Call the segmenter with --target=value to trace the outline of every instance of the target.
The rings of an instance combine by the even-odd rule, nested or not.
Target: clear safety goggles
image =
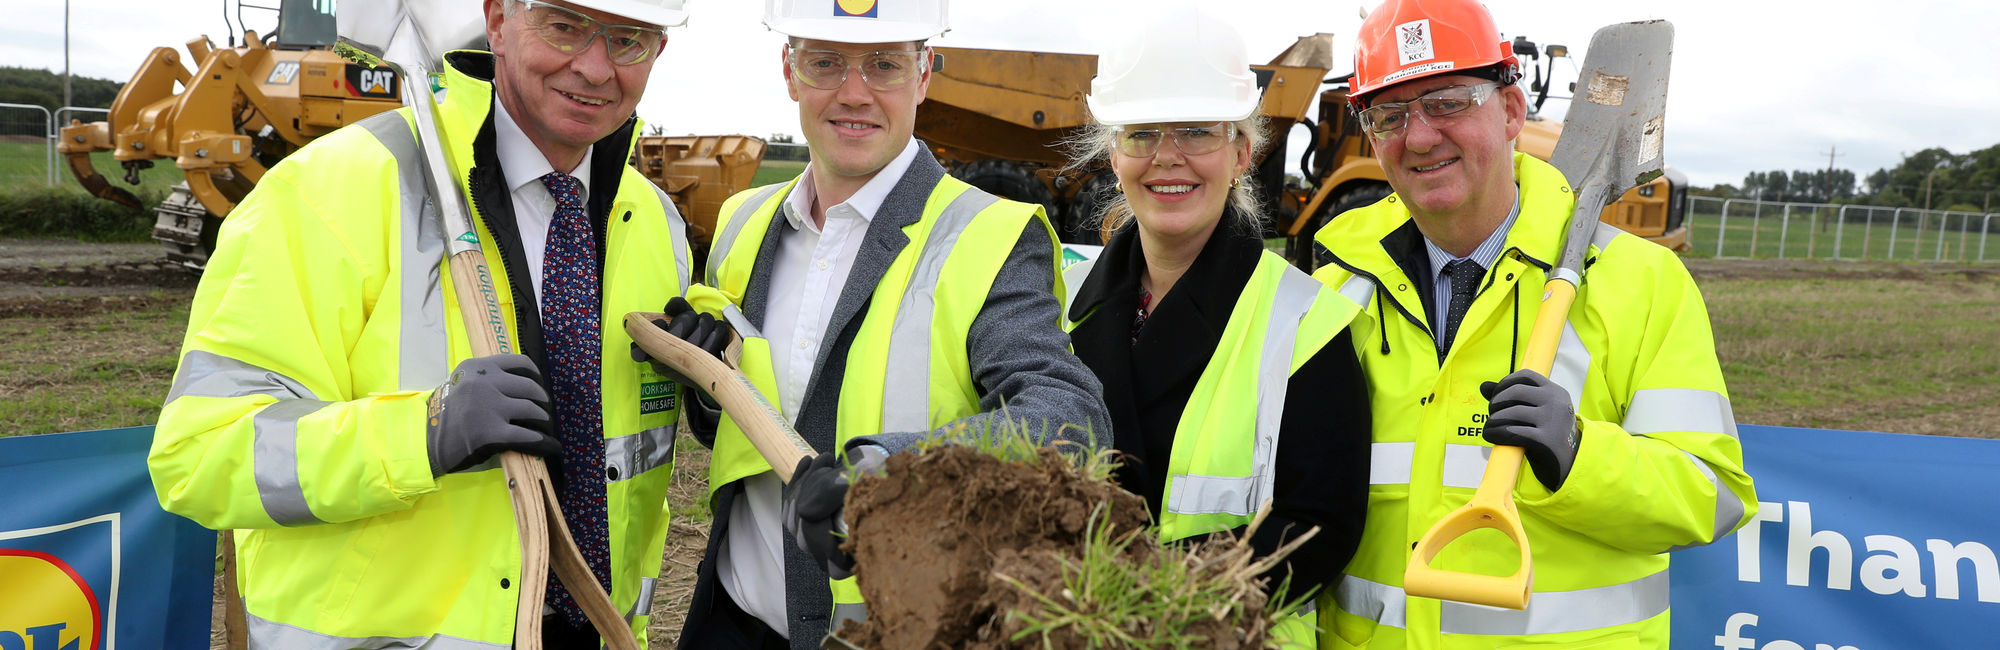
[[[837,88],[844,83],[850,70],[860,71],[865,85],[880,92],[900,88],[919,76],[925,69],[924,50],[878,51],[855,55],[823,50],[800,50],[788,47],[787,54],[796,78],[809,87],[825,90]]]
[[[592,40],[601,35],[606,43],[608,60],[617,65],[633,65],[644,61],[660,50],[667,39],[664,29],[624,25],[607,25],[579,12],[537,0],[516,0],[523,5],[522,22],[550,45],[570,55],[575,55],[588,50]]]
[[[1400,135],[1409,124],[1412,104],[1419,108],[1414,113],[1428,125],[1435,129],[1446,128],[1455,122],[1455,118],[1446,119],[1486,102],[1501,84],[1491,82],[1467,86],[1455,86],[1436,90],[1409,101],[1377,104],[1359,112],[1360,125],[1376,139],[1388,139]]]
[[[1160,124],[1120,126],[1114,128],[1117,150],[1125,156],[1136,158],[1152,157],[1156,154],[1162,141],[1171,138],[1182,155],[1202,155],[1219,150],[1236,136],[1234,123],[1220,122],[1214,124],[1171,127]]]

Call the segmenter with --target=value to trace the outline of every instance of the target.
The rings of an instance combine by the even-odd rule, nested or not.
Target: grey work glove
[[[1521,369],[1496,382],[1483,382],[1480,391],[1489,400],[1489,413],[1483,432],[1484,439],[1493,444],[1523,447],[1530,466],[1541,483],[1551,491],[1558,490],[1566,479],[1575,459],[1579,443],[1579,431],[1569,393],[1542,374],[1530,369]]]
[[[662,311],[672,322],[655,319],[653,324],[671,335],[684,340],[720,359],[733,336],[729,325],[708,314],[695,311],[683,297],[675,296],[665,306]],[[655,371],[679,384],[700,390],[696,384],[668,365],[652,358],[634,342],[631,348],[632,360],[650,363]]]
[[[834,580],[853,576],[854,557],[838,548],[847,535],[842,506],[850,484],[848,465],[833,451],[814,456],[800,459],[791,480],[783,489],[783,514],[786,533],[793,538],[798,548],[812,556]],[[855,460],[854,469],[861,471],[879,471],[888,454],[882,446],[859,444],[847,454]]]
[[[504,354],[467,359],[458,365],[445,383],[433,392],[429,405],[427,450],[434,477],[476,466],[501,451],[519,451],[544,458],[561,454],[561,443],[554,437],[549,395],[541,382],[542,377],[531,358],[517,354]]]

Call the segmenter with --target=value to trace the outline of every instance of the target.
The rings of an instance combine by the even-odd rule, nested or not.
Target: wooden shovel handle
[[[514,647],[520,650],[540,650],[545,590],[552,552],[558,579],[581,607],[607,647],[617,650],[639,650],[634,636],[601,584],[591,575],[565,523],[544,461],[519,452],[504,452],[499,456],[514,509],[521,550],[522,570],[519,578]],[[476,249],[453,254],[449,260],[455,292],[475,357],[512,352],[511,346],[501,342],[506,334],[490,272],[480,251]]]
[[[1529,542],[1512,497],[1525,452],[1517,446],[1494,446],[1481,482],[1470,502],[1445,516],[1422,536],[1412,552],[1404,577],[1404,588],[1409,595],[1466,602],[1513,609],[1525,609],[1532,584],[1533,566]],[[1500,576],[1436,569],[1429,565],[1439,552],[1465,534],[1480,529],[1495,529],[1510,538],[1519,551],[1519,566],[1512,575]],[[1576,294],[1576,287],[1565,279],[1552,279],[1545,284],[1545,293],[1532,329],[1524,367],[1546,375],[1550,372],[1567,314]]]
[[[799,460],[819,453],[797,433],[783,415],[739,369],[692,344],[661,329],[653,321],[671,322],[671,318],[659,313],[633,312],[625,316],[625,329],[640,348],[653,358],[677,370],[715,400],[744,433],[754,447],[784,482],[789,483]],[[734,338],[730,344],[731,351],[740,351],[741,338]],[[738,358],[739,353],[725,353],[725,357]]]

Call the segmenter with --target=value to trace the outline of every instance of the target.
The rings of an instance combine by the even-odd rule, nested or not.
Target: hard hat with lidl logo
[[[1355,66],[1348,102],[1358,110],[1365,107],[1366,96],[1394,84],[1441,74],[1463,74],[1498,67],[1491,76],[1503,83],[1511,83],[1520,77],[1520,64],[1507,42],[1503,41],[1489,11],[1477,0],[1388,0],[1367,15],[1356,36]]]
[[[848,43],[895,43],[926,40],[939,36],[949,29],[947,18],[947,0],[766,0],[765,26],[789,37]]]
[[[572,4],[613,14],[636,21],[647,23],[661,27],[675,27],[684,25],[687,21],[686,0],[566,0]]]
[[[1087,103],[1093,118],[1105,125],[1119,125],[1167,122],[1234,122],[1255,114],[1261,97],[1242,37],[1228,22],[1198,9],[1191,3],[1176,2],[1158,12],[1142,27],[1126,33],[1125,38],[1100,56]]]

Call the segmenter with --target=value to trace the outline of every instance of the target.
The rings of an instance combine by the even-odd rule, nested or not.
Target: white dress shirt
[[[913,138],[902,152],[844,203],[826,207],[824,226],[815,226],[811,214],[816,199],[813,181],[816,167],[810,162],[781,206],[784,217],[772,270],[762,331],[769,342],[779,408],[795,424],[824,339],[836,333],[826,331],[866,232],[877,211],[914,160],[920,147]],[[783,545],[791,542],[782,529],[782,483],[772,471],[744,479],[744,492],[732,509],[724,543],[718,554],[718,577],[739,607],[789,639],[786,609]]]
[[[495,115],[496,154],[509,189],[516,220],[516,225],[525,254],[529,274],[537,305],[541,304],[544,262],[548,236],[557,205],[540,178],[556,170],[507,112],[500,101],[491,102]],[[587,204],[590,184],[589,160],[594,146],[585,150],[583,163],[567,173],[577,179],[580,187],[580,199]]]

